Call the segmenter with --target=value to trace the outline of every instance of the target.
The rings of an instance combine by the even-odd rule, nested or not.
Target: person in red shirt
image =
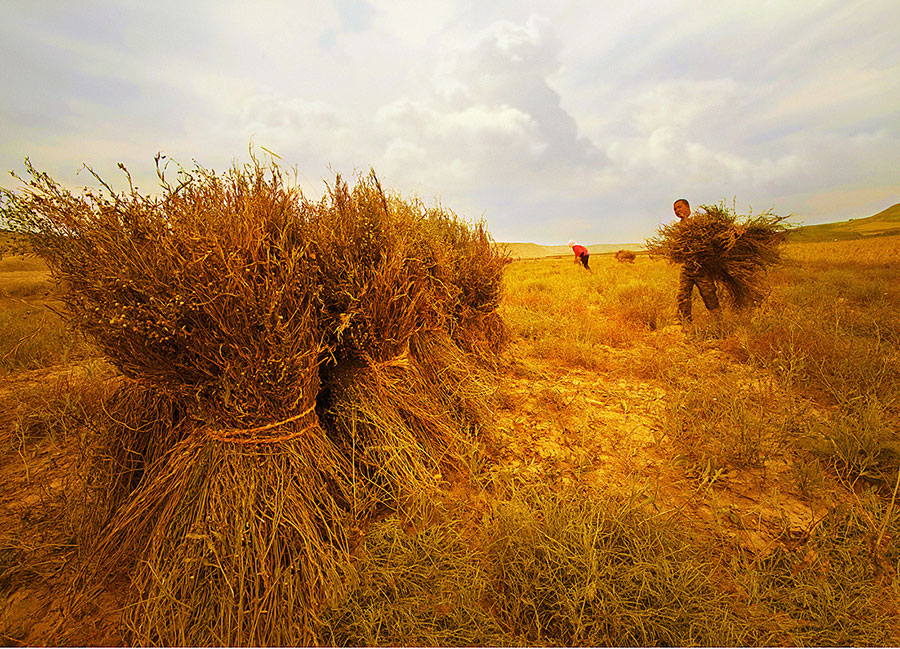
[[[589,264],[589,252],[587,248],[577,243],[573,240],[569,240],[568,245],[573,251],[577,258],[581,263],[583,267],[589,271],[591,271]]]

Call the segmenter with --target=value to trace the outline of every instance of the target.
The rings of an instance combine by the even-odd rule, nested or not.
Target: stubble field
[[[676,267],[640,254],[634,264],[616,262],[612,255],[593,255],[589,274],[566,258],[515,261],[506,268],[501,313],[510,331],[510,342],[493,369],[492,424],[468,459],[472,480],[446,476],[442,499],[385,512],[370,528],[361,531],[342,594],[320,613],[323,643],[342,645],[896,645],[900,640],[900,503],[896,503],[900,449],[900,236],[789,245],[782,265],[769,272],[770,294],[760,306],[712,321],[696,297],[694,328],[680,327],[675,312]],[[71,599],[80,569],[91,560],[84,551],[92,503],[83,494],[93,427],[118,379],[89,343],[63,325],[49,273],[32,257],[0,259],[0,627],[3,645],[113,645],[123,643],[122,609],[127,583],[112,582],[89,603]]]

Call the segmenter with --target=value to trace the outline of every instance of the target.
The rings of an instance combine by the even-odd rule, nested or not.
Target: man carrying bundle
[[[676,297],[679,315],[684,322],[692,323],[692,289],[696,286],[707,309],[717,317],[719,313],[719,304],[715,282],[702,268],[690,262],[682,265],[680,274],[678,291]],[[688,200],[682,198],[675,201],[673,208],[675,214],[682,223],[686,223],[691,217],[691,208]]]
[[[589,267],[589,253],[587,248],[577,243],[573,240],[569,240],[568,244],[576,256],[577,260],[581,262],[582,266],[589,271],[592,271]]]
[[[728,303],[737,310],[759,303],[765,296],[764,274],[768,267],[780,261],[780,248],[790,228],[785,222],[788,217],[779,216],[768,210],[760,214],[741,216],[724,205],[702,205],[699,211],[693,213],[687,199],[678,199],[672,204],[677,220],[660,228],[655,236],[647,240],[647,250],[651,257],[664,257],[681,267],[677,297],[678,313],[683,323],[691,323],[691,299],[693,289],[696,285],[706,306],[716,322],[720,317],[718,289],[724,290]]]

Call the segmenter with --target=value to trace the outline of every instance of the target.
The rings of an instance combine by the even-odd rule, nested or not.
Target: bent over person
[[[568,244],[576,256],[577,260],[581,262],[582,266],[589,271],[591,270],[589,266],[589,253],[587,248],[577,243],[573,240],[569,240]]]
[[[692,296],[693,286],[697,287],[706,308],[714,315],[718,315],[719,304],[715,282],[703,269],[695,265],[686,264],[681,267],[678,291],[676,297],[679,315],[684,322],[692,322]],[[691,210],[689,202],[683,198],[675,201],[673,208],[675,214],[683,224],[691,217]]]

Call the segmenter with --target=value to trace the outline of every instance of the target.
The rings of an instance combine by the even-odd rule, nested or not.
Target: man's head
[[[576,246],[576,242],[574,240],[570,240],[568,243],[569,247],[572,248],[573,248],[575,244]]]
[[[689,202],[685,199],[682,198],[675,201],[673,205],[673,209],[675,214],[680,220],[683,220],[691,215],[691,210]]]

